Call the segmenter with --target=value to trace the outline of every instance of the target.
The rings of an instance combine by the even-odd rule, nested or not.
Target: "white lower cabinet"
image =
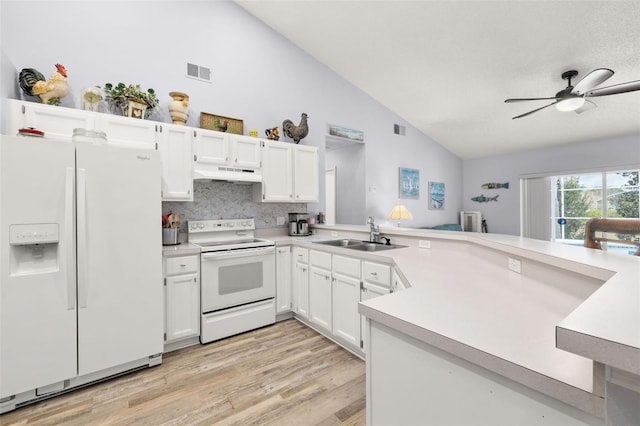
[[[190,337],[194,337],[200,335],[200,289],[199,268],[200,262],[199,255],[187,255],[189,256],[164,257],[165,293],[165,344]]]
[[[291,246],[285,246],[276,248],[276,314],[288,312],[292,310],[292,274],[291,251]]]
[[[362,274],[363,284],[361,292],[361,301],[365,301],[387,294],[391,293],[391,267],[388,265],[376,263],[368,261],[362,261]],[[361,345],[362,350],[365,351],[366,346],[366,316],[360,316],[362,342]]]
[[[344,342],[357,348],[360,347],[361,334],[360,317],[358,310],[358,304],[360,300],[360,260],[358,259],[337,255],[333,255],[333,282],[332,305],[333,335]]]
[[[331,254],[324,252],[314,250],[310,250],[309,255],[309,319],[312,323],[328,332],[332,332],[332,288],[331,265]]]
[[[292,254],[292,263],[293,267],[292,276],[292,287],[293,309],[296,315],[304,319],[309,319],[309,268],[308,264],[309,250],[304,248],[297,247],[293,247]]]

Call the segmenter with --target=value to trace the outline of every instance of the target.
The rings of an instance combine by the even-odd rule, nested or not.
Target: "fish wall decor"
[[[492,201],[496,201],[497,203],[499,195],[497,195],[493,197],[487,197],[482,194],[482,195],[476,197],[472,197],[471,200],[476,202],[483,203],[489,202]]]
[[[509,183],[507,182],[505,183],[486,183],[481,185],[482,188],[487,189],[501,189],[499,188],[509,189]]]

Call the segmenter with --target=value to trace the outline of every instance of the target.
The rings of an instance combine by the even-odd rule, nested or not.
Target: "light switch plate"
[[[431,240],[419,240],[419,247],[422,248],[428,249],[431,248],[430,241]]]
[[[285,218],[283,217],[277,217],[277,225],[284,225],[285,223]]]
[[[338,232],[334,231],[331,231],[331,237],[338,237]]]

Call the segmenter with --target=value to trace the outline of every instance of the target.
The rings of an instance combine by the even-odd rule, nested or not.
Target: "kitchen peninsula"
[[[638,411],[629,401],[637,401],[639,396],[640,354],[640,265],[638,258],[505,235],[389,228],[380,230],[394,242],[408,247],[360,256],[391,262],[409,286],[408,290],[360,303],[360,313],[367,317],[367,416],[369,424],[431,422],[438,424],[447,419],[462,423],[487,424],[504,423],[601,424],[606,414],[607,424],[620,424],[636,418]],[[356,238],[367,239],[367,228],[363,226],[332,226],[316,225],[314,239]],[[344,248],[323,246],[323,250],[341,253],[353,251]],[[298,244],[317,248],[317,244],[297,240]],[[508,269],[512,261],[516,261],[520,272]],[[428,241],[429,248],[419,248],[419,241]]]

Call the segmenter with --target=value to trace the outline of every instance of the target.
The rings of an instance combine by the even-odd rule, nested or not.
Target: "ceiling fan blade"
[[[580,114],[581,113],[597,107],[598,106],[594,103],[586,99],[583,105],[579,108],[574,111],[578,114]]]
[[[585,93],[601,84],[608,79],[614,74],[614,71],[604,68],[600,68],[595,70],[588,74],[583,78],[576,84],[571,92],[573,94],[581,95]]]
[[[619,84],[597,89],[591,90],[586,92],[584,96],[589,97],[603,96],[628,92],[640,90],[640,80],[636,80],[638,81],[633,81]]]
[[[518,116],[512,118],[512,119],[516,119],[524,117],[534,113],[550,106],[554,105],[560,101],[557,101],[542,107],[528,112]]]
[[[556,97],[547,97],[545,98],[523,98],[507,99],[503,102],[508,103],[519,102],[526,101],[545,100],[558,100],[558,98]]]

